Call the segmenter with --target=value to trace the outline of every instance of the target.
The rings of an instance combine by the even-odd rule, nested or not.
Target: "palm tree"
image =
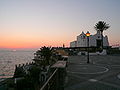
[[[44,47],[46,46],[40,48],[41,56],[43,56],[47,65],[50,65],[50,62],[52,54],[52,48],[50,47]]]
[[[107,25],[106,22],[102,21],[98,21],[100,22],[96,23],[94,27],[95,29],[96,30],[101,32],[101,47],[103,50],[103,31],[108,29],[110,27],[108,23]]]

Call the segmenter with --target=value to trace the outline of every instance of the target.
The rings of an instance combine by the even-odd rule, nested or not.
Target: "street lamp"
[[[87,38],[87,48],[88,46],[87,51],[87,63],[89,63],[89,38],[90,34],[88,30],[86,34]]]

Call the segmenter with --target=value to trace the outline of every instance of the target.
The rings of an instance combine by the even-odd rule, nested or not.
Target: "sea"
[[[17,50],[19,51],[15,50],[13,50],[9,51],[11,50],[7,51],[8,50],[4,51],[3,50],[1,51],[0,52],[0,79],[13,77],[15,70],[15,65],[23,64],[33,62],[33,60],[32,60],[34,57],[34,52],[36,51],[30,50],[25,51],[23,50]]]

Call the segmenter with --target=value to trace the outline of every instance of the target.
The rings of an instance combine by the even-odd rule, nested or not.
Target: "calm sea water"
[[[14,73],[15,69],[15,65],[22,64],[29,62],[32,62],[33,56],[34,58],[34,52],[36,51],[0,51],[0,78],[5,78],[12,77]]]

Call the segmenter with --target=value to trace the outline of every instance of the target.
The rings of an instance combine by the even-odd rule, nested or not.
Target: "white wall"
[[[85,34],[84,33],[83,31],[78,37],[77,35],[77,47],[86,47],[87,46],[86,42],[87,44],[87,39],[85,38],[87,38]]]
[[[70,47],[77,47],[77,41],[72,41],[74,42],[70,42]]]
[[[70,47],[87,47],[87,37],[83,31],[81,34],[77,36],[77,41],[70,42]],[[91,35],[89,38],[89,46],[94,46],[98,45],[96,44],[97,42],[96,41],[97,39],[101,39],[101,35],[100,32],[98,32],[94,35]],[[106,36],[104,37],[103,38],[103,46],[109,46],[108,37]]]

